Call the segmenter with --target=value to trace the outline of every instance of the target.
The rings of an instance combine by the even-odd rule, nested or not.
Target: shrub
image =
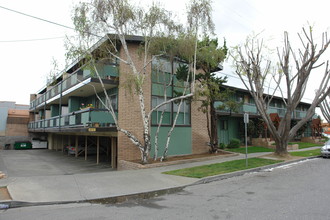
[[[229,145],[228,143],[227,148],[231,149],[232,148],[239,148],[240,146],[240,140],[235,138],[233,138],[232,140],[231,138]]]
[[[224,149],[226,146],[224,143],[219,143],[219,149]]]

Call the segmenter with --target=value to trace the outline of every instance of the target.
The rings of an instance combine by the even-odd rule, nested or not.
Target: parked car
[[[327,138],[330,138],[330,135],[326,133],[322,133],[322,137],[323,136]]]
[[[327,141],[323,147],[321,149],[321,155],[323,158],[330,157],[330,141]]]
[[[97,154],[97,147],[94,145],[90,146],[89,145],[87,151],[88,155]],[[68,154],[71,155],[75,155],[76,151],[76,150],[75,146],[69,146],[67,147],[68,151]],[[85,147],[83,146],[78,146],[78,155],[83,154],[85,150]],[[100,148],[100,154],[105,153],[106,153],[106,149],[105,149],[101,147]]]

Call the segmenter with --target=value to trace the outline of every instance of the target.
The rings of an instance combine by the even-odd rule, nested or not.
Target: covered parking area
[[[104,163],[111,165],[112,168],[117,168],[117,141],[116,132],[115,134],[107,132],[105,133],[92,133],[88,132],[84,133],[78,132],[80,133],[48,133],[48,149],[63,152],[63,154],[66,154],[71,157],[82,158],[86,161],[93,161],[97,164]]]
[[[93,161],[89,160],[85,161],[84,158],[76,158],[73,156],[62,155],[64,154],[60,151],[52,151],[45,149],[31,149],[27,150],[2,150],[0,154],[0,170],[8,177],[21,177],[44,176],[51,176],[66,175],[81,174],[90,173],[105,172],[112,171],[111,164],[101,162],[97,164]]]

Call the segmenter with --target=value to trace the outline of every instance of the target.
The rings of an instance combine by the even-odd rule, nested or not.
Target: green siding
[[[114,121],[110,113],[109,112],[105,112],[101,111],[103,112],[92,111],[91,114],[91,122],[106,123],[114,123]]]
[[[80,97],[75,97],[71,96],[70,98],[69,96],[68,105],[69,112],[72,112],[80,110],[81,104],[82,103],[84,103],[85,105],[84,99]]]
[[[59,105],[55,104],[50,106],[51,113],[51,117],[54,117],[59,115]]]
[[[106,76],[113,76],[117,77],[119,75],[118,72],[118,67],[114,65],[104,65],[103,67],[103,71]]]
[[[218,142],[221,143],[228,144],[232,138],[235,138],[240,139],[239,131],[240,127],[239,129],[240,120],[243,120],[243,118],[225,117],[220,117],[218,120],[218,126],[217,124],[218,132]]]
[[[175,127],[172,133],[170,142],[169,147],[168,155],[179,155],[192,154],[192,136],[191,127]],[[158,155],[159,157],[163,154],[164,150],[164,146],[166,142],[167,138],[167,134],[170,129],[170,127],[161,127],[160,130],[158,138],[159,147],[158,151]],[[152,149],[151,156],[155,155],[154,154],[154,150],[155,136],[157,129],[157,127],[152,127],[151,130],[151,142],[153,146]]]

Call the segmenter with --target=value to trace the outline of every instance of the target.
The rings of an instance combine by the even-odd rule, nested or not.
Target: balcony
[[[226,115],[230,114],[235,115],[241,115],[245,113],[248,113],[252,115],[257,115],[259,114],[257,108],[255,104],[245,103],[241,106],[240,106],[237,112],[230,111],[229,109],[221,109],[216,111],[221,114]],[[286,111],[284,108],[274,107],[269,107],[268,109],[268,113],[277,113],[281,118],[285,116]],[[295,110],[292,114],[292,119],[302,119],[302,118],[306,117],[306,115],[307,111]],[[217,107],[221,105],[223,103],[219,102],[215,102],[215,107]]]
[[[87,86],[88,84],[99,83],[98,78],[92,74],[90,70],[78,70],[51,88],[48,88],[46,92],[40,95],[34,100],[30,102],[30,111],[40,107],[44,105],[52,102],[57,99],[58,100],[62,96],[65,102],[65,97],[69,95],[76,95],[77,90],[80,91],[84,90],[88,92],[84,95],[91,95],[95,93],[93,86]],[[107,89],[114,87],[118,85],[118,67],[115,65],[103,65],[102,70],[100,70],[100,75],[101,79],[103,79]],[[100,86],[96,88],[100,90]],[[96,91],[97,92],[101,91]]]
[[[223,109],[219,109],[217,110],[221,115],[221,113],[228,114],[242,114],[247,113],[255,115],[258,114],[257,108],[256,108],[255,104],[245,103],[239,107],[237,112],[231,111],[227,108]],[[215,107],[217,108],[223,103],[218,101],[218,102],[215,103]]]
[[[28,128],[30,132],[58,131],[65,131],[79,129],[86,129],[86,131],[90,131],[90,128],[96,128],[94,129],[105,128],[110,128],[115,129],[115,126],[113,118],[107,110],[101,109],[86,108],[82,110],[73,112],[69,114],[36,121],[33,121],[28,124]]]
[[[307,113],[307,111],[305,111],[295,110],[294,113],[294,118],[297,119],[301,119],[305,117],[306,117]]]

